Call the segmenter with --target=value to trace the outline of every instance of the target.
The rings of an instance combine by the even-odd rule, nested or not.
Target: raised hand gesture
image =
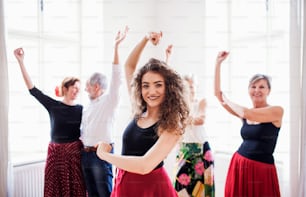
[[[172,51],[173,45],[168,45],[168,47],[167,47],[165,52],[166,54],[166,60],[165,60],[167,64],[169,64],[169,60],[172,53]]]
[[[160,41],[160,40],[162,37],[162,32],[149,32],[147,36],[147,38],[153,45],[157,45]]]
[[[118,46],[121,42],[122,41],[124,40],[126,36],[129,29],[128,26],[126,26],[123,32],[119,31],[118,32],[115,39],[115,46]]]
[[[226,59],[229,54],[229,52],[225,51],[220,51],[217,56],[216,61],[217,64],[220,64]]]
[[[22,48],[18,48],[14,50],[14,54],[16,58],[19,62],[22,62],[24,59],[24,52]]]

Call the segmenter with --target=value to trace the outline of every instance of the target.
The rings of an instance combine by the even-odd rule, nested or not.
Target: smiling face
[[[89,99],[92,100],[96,99],[97,98],[102,95],[107,88],[108,84],[107,83],[107,79],[105,75],[101,73],[97,72],[94,72],[87,81],[85,90],[88,94]]]
[[[154,72],[152,72],[150,71],[143,75],[141,85],[141,93],[143,98],[147,105],[147,108],[151,108],[160,107],[160,106],[163,102],[165,97],[166,88],[165,85],[165,81],[162,75],[159,74]]]
[[[268,81],[265,79],[259,79],[250,84],[249,89],[249,94],[254,106],[260,107],[268,105],[267,104],[267,96],[269,95],[270,91],[269,84],[268,86]]]
[[[90,82],[88,81],[86,82],[86,86],[85,90],[88,94],[89,99],[92,100],[96,99],[99,95],[98,94],[100,88],[99,88],[98,84],[90,84]]]
[[[77,97],[79,93],[80,87],[80,82],[76,81],[74,84],[69,86],[68,89],[65,90],[65,95],[64,93],[65,97],[66,97],[70,100],[75,100]]]

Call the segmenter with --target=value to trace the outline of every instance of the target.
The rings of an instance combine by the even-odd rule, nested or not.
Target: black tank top
[[[274,160],[273,155],[274,151],[277,141],[278,135],[280,128],[275,127],[272,123],[249,124],[247,123],[245,119],[243,119],[243,125],[241,129],[241,135],[243,139],[243,141],[241,145],[238,150],[238,153],[250,159],[266,163],[273,164],[274,164]]]
[[[122,145],[122,155],[142,156],[155,144],[158,139],[158,136],[156,130],[157,123],[147,128],[142,128],[138,127],[138,126],[135,119],[129,123],[123,134]],[[160,167],[163,166],[163,161],[155,168],[155,169]]]

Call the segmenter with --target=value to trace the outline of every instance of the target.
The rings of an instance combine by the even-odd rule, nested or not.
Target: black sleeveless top
[[[155,144],[158,139],[158,136],[156,130],[157,123],[147,128],[140,128],[137,124],[136,120],[134,118],[129,124],[125,130],[123,134],[122,145],[122,155],[142,156]],[[155,167],[155,169],[159,168],[159,167],[163,166],[163,161]]]
[[[272,123],[249,124],[247,123],[245,119],[243,119],[243,125],[241,129],[241,135],[243,139],[243,141],[241,145],[238,150],[238,153],[250,159],[265,163],[274,164],[274,160],[273,155],[277,141],[278,135],[280,128],[275,127]]]

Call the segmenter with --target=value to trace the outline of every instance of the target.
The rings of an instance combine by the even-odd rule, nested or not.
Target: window
[[[28,71],[34,84],[46,94],[59,100],[62,98],[56,98],[54,92],[55,87],[60,84],[64,77],[69,76],[78,76],[81,80],[81,94],[78,102],[84,105],[89,101],[84,90],[85,86],[84,82],[92,72],[99,70],[103,71],[107,76],[111,71],[110,66],[113,57],[106,53],[107,58],[104,58],[104,52],[103,48],[104,42],[103,37],[108,37],[107,32],[103,32],[103,1],[89,1],[85,3],[78,0],[63,0],[59,1],[45,0],[30,0],[25,2],[21,1],[7,1],[5,5],[5,20],[8,32],[7,41],[7,45],[9,68],[9,140],[11,161],[15,164],[36,160],[44,160],[50,138],[50,127],[48,112],[29,93],[23,81],[18,64],[13,54],[13,50],[18,47],[23,47],[25,51],[25,63]],[[113,33],[111,39],[105,39],[113,42]],[[109,42],[106,46],[111,46]]]
[[[178,2],[174,5],[166,1],[155,1],[156,5],[152,10],[152,4],[145,1],[129,2],[91,1],[65,0],[59,1],[43,0],[43,5],[36,0],[23,1],[7,1],[6,22],[8,29],[8,52],[12,52],[14,48],[21,46],[25,48],[25,62],[34,83],[41,89],[49,95],[54,95],[53,90],[60,83],[64,76],[71,75],[80,76],[82,80],[98,68],[102,68],[108,72],[113,50],[104,50],[103,45],[110,47],[114,35],[102,30],[106,27],[111,29],[120,28],[128,21],[133,29],[129,37],[133,42],[127,42],[128,48],[126,54],[130,53],[130,47],[137,42],[140,33],[146,31],[157,24],[165,28],[165,40],[170,38],[180,46],[174,49],[176,57],[171,60],[181,73],[195,73],[198,80],[200,95],[204,95],[208,101],[206,128],[211,140],[212,150],[232,152],[236,149],[241,140],[239,132],[241,126],[240,122],[225,112],[213,96],[213,84],[214,60],[219,50],[229,50],[231,54],[228,60],[224,63],[222,71],[222,86],[230,98],[247,106],[251,106],[247,91],[248,80],[250,76],[258,72],[266,73],[272,76],[272,92],[269,101],[274,104],[279,104],[285,107],[284,123],[281,130],[275,154],[276,159],[284,160],[288,157],[289,143],[289,74],[289,1],[252,1],[238,0]],[[45,109],[28,93],[22,80],[18,66],[12,53],[9,53],[10,99],[10,143],[13,162],[21,160],[33,159],[32,154],[44,159],[49,138],[49,119]],[[129,111],[127,98],[121,109],[127,113],[120,113],[117,137],[121,141],[121,133],[124,127],[121,120],[125,120]],[[87,96],[81,95],[80,102],[86,104]],[[160,17],[154,17],[156,7],[158,8]],[[130,11],[135,8],[143,12]],[[174,14],[167,12],[171,8]],[[117,149],[120,153],[120,142]],[[187,26],[182,27],[182,23]]]
[[[278,172],[280,177],[282,193],[286,193],[289,177],[289,171],[283,169],[289,169],[289,139],[290,135],[289,128],[289,95],[289,22],[290,16],[289,11],[290,5],[290,1],[256,1],[230,0],[226,1],[206,1],[204,22],[205,24],[205,46],[206,50],[205,55],[207,57],[205,65],[210,65],[206,70],[205,77],[214,75],[214,63],[217,51],[222,50],[230,51],[230,57],[222,64],[222,87],[230,99],[250,108],[252,104],[248,95],[248,80],[253,74],[260,73],[267,74],[272,77],[272,87],[268,102],[274,105],[280,105],[284,107],[284,114],[283,121],[274,155],[277,166],[281,165],[283,170]],[[215,151],[220,152],[233,153],[238,147],[241,142],[240,131],[241,124],[240,120],[230,115],[221,107],[216,98],[209,98],[210,104],[207,114],[206,127],[210,137],[212,146]],[[205,92],[213,92],[213,80],[205,80]]]
[[[53,1],[47,0],[41,1],[31,0],[29,1],[8,1],[6,5],[6,21],[8,32],[8,47],[10,95],[9,120],[9,142],[12,162],[16,163],[36,160],[45,159],[46,155],[47,146],[50,139],[50,126],[48,113],[38,102],[35,98],[30,95],[23,81],[18,64],[13,54],[13,50],[18,47],[23,47],[25,51],[25,64],[35,86],[36,86],[47,94],[55,97],[54,90],[55,86],[60,84],[63,77],[69,75],[80,76],[80,32],[80,5],[79,1],[66,0],[60,1]]]
[[[217,50],[226,50],[230,51],[230,56],[224,63],[222,70],[222,87],[230,97],[235,101],[240,101],[246,106],[251,106],[250,100],[247,92],[248,80],[253,74],[260,73],[269,74],[272,78],[272,92],[268,101],[274,104],[278,104],[284,106],[285,110],[284,123],[281,131],[277,149],[277,153],[287,152],[289,146],[287,141],[288,137],[288,131],[289,97],[289,1],[281,1],[283,2],[271,1],[262,2],[254,1],[233,1],[206,1],[206,8],[205,27],[206,33],[206,57],[214,57],[206,59],[206,65],[213,67]],[[216,124],[210,125],[211,135],[216,137],[217,143],[214,143],[223,150],[236,149],[240,139],[240,124],[232,121],[232,119],[216,102],[215,105],[208,113],[216,114],[206,118],[218,120]],[[207,83],[207,91],[212,92],[212,82]],[[211,76],[213,76],[214,69],[207,69]],[[238,131],[234,133],[225,131],[224,128],[231,128],[227,130]],[[215,98],[210,99],[217,102]]]

